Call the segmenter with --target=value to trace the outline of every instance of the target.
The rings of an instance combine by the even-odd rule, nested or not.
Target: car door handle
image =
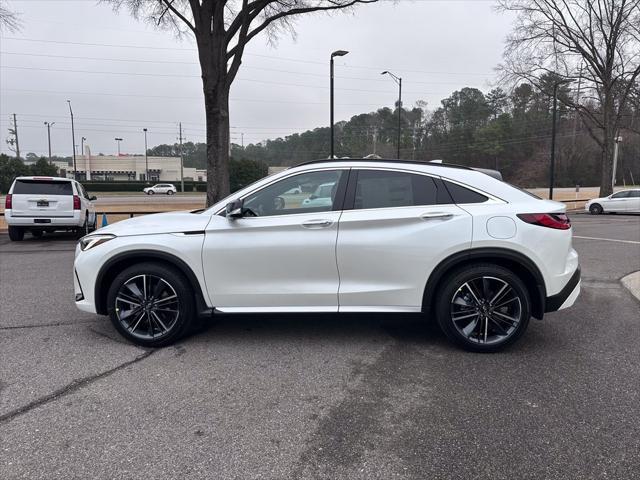
[[[302,225],[305,228],[325,228],[331,226],[334,222],[330,220],[321,219],[317,219],[319,220],[311,220],[303,222]]]
[[[420,217],[424,220],[446,220],[450,219],[454,216],[452,213],[442,212],[429,212],[431,213],[426,213],[421,215]]]

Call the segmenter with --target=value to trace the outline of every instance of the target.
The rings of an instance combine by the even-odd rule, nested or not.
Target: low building
[[[76,157],[76,176],[78,180],[95,181],[128,181],[173,182],[180,181],[181,165],[179,157],[162,157],[138,155],[122,155],[118,156],[106,155],[92,155],[89,147],[85,146],[84,154]],[[184,167],[182,171],[185,180],[206,181],[206,170]],[[67,177],[73,177],[73,166],[67,169]]]

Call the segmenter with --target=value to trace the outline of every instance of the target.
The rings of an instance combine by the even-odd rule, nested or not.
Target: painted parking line
[[[592,240],[603,241],[615,242],[619,243],[634,244],[640,245],[640,241],[622,240],[596,237],[592,237],[580,236],[574,235],[573,238]]]

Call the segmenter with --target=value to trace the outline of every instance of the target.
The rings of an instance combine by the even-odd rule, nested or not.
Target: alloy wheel
[[[450,316],[455,327],[468,341],[478,344],[488,345],[502,343],[516,332],[522,319],[522,302],[519,296],[509,283],[499,278],[491,276],[481,276],[465,282],[455,292],[450,303]]]
[[[180,314],[180,303],[175,289],[164,279],[155,275],[142,274],[135,276],[124,282],[118,291],[115,300],[115,310],[118,320],[122,326],[131,335],[142,340],[155,340],[167,335],[175,326]]]

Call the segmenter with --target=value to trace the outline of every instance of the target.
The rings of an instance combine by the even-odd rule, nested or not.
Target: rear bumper
[[[572,306],[580,293],[581,273],[579,266],[573,274],[567,283],[560,292],[552,296],[546,297],[545,306],[545,312],[551,312],[560,310]]]
[[[5,213],[5,220],[8,225],[12,226],[38,228],[65,227],[77,227],[83,225],[84,219],[79,210],[74,211],[73,215],[64,217],[32,216],[13,216],[11,210],[7,210]],[[44,220],[48,222],[45,223],[39,223]]]

